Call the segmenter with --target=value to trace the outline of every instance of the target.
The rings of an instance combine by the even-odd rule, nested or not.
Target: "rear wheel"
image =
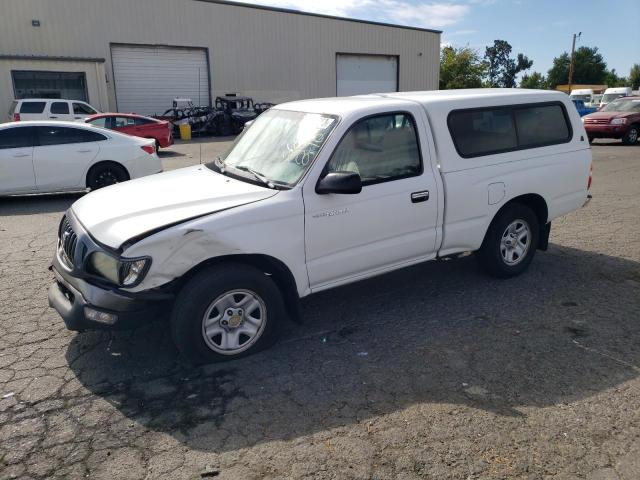
[[[212,267],[197,274],[183,287],[175,303],[171,319],[172,334],[174,342],[185,358],[195,364],[225,361],[250,355],[272,344],[277,337],[278,327],[282,322],[285,312],[281,294],[274,282],[261,271],[250,266],[239,264],[229,264]]]
[[[631,145],[636,144],[640,136],[640,127],[637,125],[631,125],[625,134],[622,138],[622,142],[626,145]]]
[[[480,250],[476,254],[481,265],[489,274],[501,278],[508,278],[522,273],[530,264],[535,254],[538,245],[539,235],[539,221],[534,212],[527,206],[518,203],[514,203],[505,207],[494,219],[488,230]]]
[[[92,190],[96,190],[111,185],[129,180],[129,176],[126,170],[122,166],[115,163],[106,162],[106,163],[98,164],[91,168],[87,176],[87,186]]]

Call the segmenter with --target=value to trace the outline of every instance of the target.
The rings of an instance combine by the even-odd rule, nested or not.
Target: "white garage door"
[[[398,61],[397,57],[392,56],[337,54],[337,96],[344,96],[373,93],[398,92]]]
[[[209,105],[209,75],[205,49],[178,48],[145,46],[114,46],[112,48],[112,60],[118,112],[133,112],[147,115],[160,114],[172,107],[173,98],[191,98],[196,105]]]

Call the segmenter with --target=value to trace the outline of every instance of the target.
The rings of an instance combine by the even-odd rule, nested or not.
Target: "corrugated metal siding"
[[[161,114],[171,106],[173,98],[191,98],[196,105],[205,105],[209,103],[209,81],[206,50],[192,48],[142,47],[126,45],[113,45],[111,54],[118,112],[133,112],[146,115]]]
[[[209,52],[213,95],[236,91],[255,96],[257,100],[280,102],[291,99],[336,95],[336,53],[367,53],[399,56],[400,90],[416,90],[437,89],[438,81],[440,36],[436,33],[374,25],[190,0],[34,0],[3,0],[0,22],[0,54],[14,54],[92,57],[105,57],[110,103],[115,106],[110,50],[110,43],[119,43],[205,47]],[[31,19],[40,19],[41,27],[31,27]],[[8,92],[0,92],[3,98]]]

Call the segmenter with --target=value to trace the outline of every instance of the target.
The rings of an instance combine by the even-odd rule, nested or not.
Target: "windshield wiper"
[[[258,180],[270,188],[276,188],[275,184],[261,173],[256,171],[249,167],[242,165],[238,166],[234,166],[236,169],[250,173]]]

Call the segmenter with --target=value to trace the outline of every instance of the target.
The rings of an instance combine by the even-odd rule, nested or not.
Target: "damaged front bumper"
[[[174,295],[170,293],[149,292],[133,293],[125,292],[115,289],[103,288],[92,284],[83,279],[70,275],[60,263],[56,254],[51,269],[55,277],[55,282],[49,287],[48,296],[49,306],[55,309],[62,318],[67,328],[75,331],[135,328],[149,322],[165,317],[171,306]]]

